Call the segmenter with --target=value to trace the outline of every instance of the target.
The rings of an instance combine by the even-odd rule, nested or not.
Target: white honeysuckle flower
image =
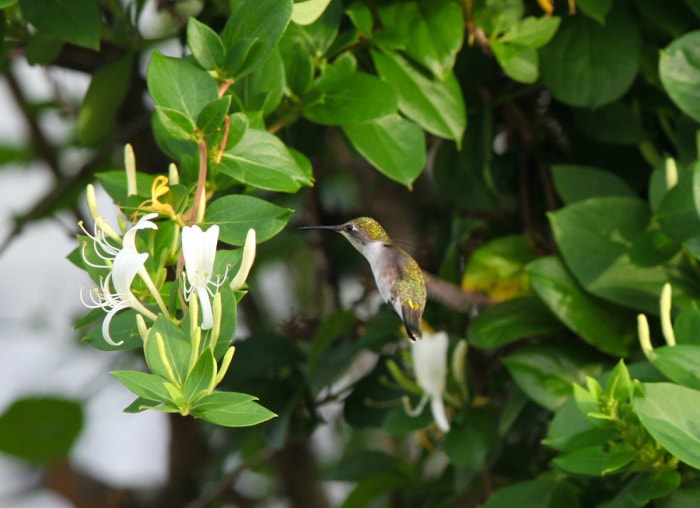
[[[145,229],[157,229],[157,225],[150,220],[158,215],[154,213],[145,215],[131,228],[124,235],[122,242],[122,249],[108,242],[105,230],[96,223],[93,235],[89,234],[83,227],[83,231],[93,240],[93,248],[98,257],[105,261],[105,265],[96,265],[88,260],[83,246],[83,258],[87,264],[94,267],[110,269],[110,273],[100,281],[100,287],[90,291],[90,300],[86,301],[81,290],[81,300],[84,305],[90,308],[102,308],[107,314],[103,322],[102,330],[104,339],[111,345],[118,346],[124,342],[114,342],[109,332],[109,326],[115,314],[126,308],[131,308],[151,319],[156,319],[155,314],[145,307],[131,291],[131,286],[137,273],[146,278],[150,281],[150,277],[143,266],[149,255],[148,253],[139,253],[136,248],[135,238],[138,230]]]
[[[255,229],[250,228],[247,233],[246,240],[243,249],[243,254],[240,268],[231,281],[230,286],[231,290],[237,290],[244,286],[254,261],[256,253],[256,233]]]
[[[424,394],[420,403],[410,414],[415,416],[421,413],[426,403],[430,401],[433,417],[438,427],[444,432],[448,432],[450,428],[442,395],[445,388],[446,381],[448,338],[446,331],[432,333],[424,333],[422,339],[411,342],[411,351],[415,375],[418,383]]]
[[[216,290],[225,282],[226,274],[221,277],[217,275],[216,280],[212,280],[214,264],[219,233],[218,225],[211,226],[205,233],[200,227],[196,226],[187,226],[182,229],[182,252],[184,259],[186,278],[184,286],[186,301],[191,297],[192,292],[196,291],[202,314],[202,330],[212,329],[213,324],[212,299]]]

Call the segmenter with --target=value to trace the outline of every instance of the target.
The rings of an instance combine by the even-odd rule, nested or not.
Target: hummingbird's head
[[[299,229],[323,229],[336,231],[340,233],[360,252],[364,252],[366,246],[373,243],[378,242],[387,245],[391,244],[391,239],[381,225],[374,219],[367,217],[360,217],[340,225],[334,226],[315,226],[303,227]]]

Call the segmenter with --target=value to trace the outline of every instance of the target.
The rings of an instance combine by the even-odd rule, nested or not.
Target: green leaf
[[[87,146],[95,145],[112,132],[113,120],[125,97],[131,81],[132,57],[126,56],[99,68],[93,75],[89,86],[82,103],[78,116],[77,133],[80,143]]]
[[[662,229],[667,235],[678,243],[682,243],[700,236],[700,163],[695,163],[689,175],[683,175],[675,186],[666,192],[656,210],[656,216]]]
[[[284,93],[285,82],[284,65],[281,53],[275,48],[256,71],[236,81],[230,89],[237,98],[236,103],[244,111],[252,112],[260,110],[265,117],[275,111],[279,104]]]
[[[215,392],[200,399],[191,409],[191,414],[214,424],[229,427],[238,427],[255,425],[273,418],[277,415],[255,402],[256,397],[242,393],[228,392]]]
[[[523,338],[557,332],[563,329],[562,325],[543,303],[540,299],[532,296],[522,296],[487,307],[472,320],[468,329],[468,339],[470,344],[481,349],[494,349],[505,345]]]
[[[639,506],[645,506],[653,499],[658,499],[665,498],[678,489],[681,484],[681,474],[677,471],[664,471],[657,474],[651,474],[641,475],[634,480],[631,486],[630,493],[633,499],[637,502]],[[669,506],[663,505],[667,508]]]
[[[625,357],[628,348],[635,338],[634,316],[624,309],[611,306],[585,293],[572,278],[558,258],[551,256],[535,260],[527,267],[533,289],[549,308],[566,326],[579,335],[587,342],[604,352]]]
[[[231,95],[227,95],[209,103],[202,109],[197,118],[197,126],[205,135],[209,135],[222,127],[225,117],[228,115],[228,111],[231,104]]]
[[[595,109],[574,109],[574,118],[576,125],[580,128],[592,139],[602,143],[621,144],[631,144],[636,145],[644,141],[648,138],[640,115],[622,102],[618,101]]]
[[[503,360],[508,370],[520,388],[533,400],[549,410],[554,411],[563,405],[572,393],[572,383],[582,383],[587,376],[592,375],[600,371],[600,366],[593,361],[585,351],[561,345],[549,344],[527,345],[515,351]]]
[[[346,10],[346,12],[353,24],[360,34],[367,37],[371,37],[373,30],[373,16],[369,6],[359,1],[354,1]]]
[[[401,40],[402,46],[406,54],[427,69],[440,80],[447,79],[454,65],[457,53],[463,42],[465,21],[460,4],[449,0],[411,0],[413,1],[395,2],[382,5],[378,10],[379,19],[387,32],[395,32],[395,37]]]
[[[676,316],[673,327],[676,338],[677,344],[690,344],[700,346],[700,336],[697,332],[700,328],[700,303],[693,301],[687,306]]]
[[[343,130],[355,148],[366,159],[384,175],[406,186],[410,189],[413,183],[423,170],[426,160],[425,138],[422,129],[414,123],[397,115],[391,115],[380,118],[368,123],[343,126]]]
[[[489,497],[483,508],[559,508],[563,507],[572,508],[579,508],[580,504],[574,487],[566,481],[543,477],[532,480],[517,483],[500,488]]]
[[[304,42],[296,38],[285,35],[280,42],[279,48],[284,66],[286,84],[294,96],[301,97],[309,91],[313,83],[314,69],[314,64],[311,56]]]
[[[181,387],[185,380],[189,370],[192,347],[183,330],[163,315],[159,314],[149,333],[149,338],[144,347],[147,364],[152,372],[164,378]],[[161,340],[157,339],[156,334],[160,334]]]
[[[125,170],[115,170],[98,173],[95,176],[112,200],[117,203],[125,203],[128,198],[128,188]],[[137,192],[138,196],[149,197],[151,188],[154,180],[154,176],[146,174],[138,170],[136,174]]]
[[[401,112],[432,134],[448,139],[453,139],[459,148],[467,124],[466,109],[459,84],[453,74],[449,74],[444,81],[432,80],[428,78],[397,53],[393,52],[381,52],[373,50],[371,55],[380,77],[392,86],[398,96],[398,104]]]
[[[650,210],[642,200],[620,197],[600,197],[577,202],[549,215],[556,242],[568,267],[579,283],[588,291],[602,298],[636,309],[654,314],[658,313],[658,296],[667,277],[662,267],[642,268],[632,263],[628,252],[634,241],[645,232],[650,220]]]
[[[235,62],[230,72],[230,77],[238,79],[255,70],[268,56],[276,46],[290,21],[292,13],[293,5],[291,0],[245,0],[239,8],[234,11],[227,22],[222,34],[223,47],[228,48],[227,60],[231,58],[231,54],[236,54],[244,58]]]
[[[636,265],[643,267],[652,267],[667,262],[680,250],[680,245],[670,238],[662,231],[653,227],[639,237],[635,241],[630,250],[630,259]]]
[[[594,197],[619,196],[632,198],[637,196],[626,182],[612,172],[585,166],[561,164],[551,166],[554,184],[558,194],[567,205]]]
[[[112,340],[116,343],[124,342],[120,345],[114,346],[106,342],[102,333],[102,326],[95,326],[82,340],[99,350],[106,351],[115,351],[133,349],[141,347],[143,343],[141,338],[136,331],[136,311],[129,309],[124,309],[116,314],[111,321],[109,329]],[[101,309],[98,309],[100,317],[103,319],[105,314]]]
[[[399,472],[394,472],[378,473],[370,476],[366,476],[359,480],[354,488],[347,496],[339,508],[364,508],[368,506],[368,502],[375,504],[374,501],[384,498],[395,492],[399,492],[413,485],[415,480],[407,475],[403,470]]]
[[[537,50],[529,46],[516,43],[502,43],[497,39],[491,40],[491,48],[496,58],[506,75],[518,82],[529,84],[537,81],[539,74],[538,68],[539,62]]]
[[[637,452],[630,447],[624,446],[612,447],[611,449],[601,446],[592,446],[594,447],[581,448],[556,457],[553,462],[556,466],[568,473],[580,475],[593,476],[602,476],[609,473],[615,472],[625,467],[636,458]]]
[[[666,346],[655,348],[653,354],[650,359],[651,363],[668,379],[680,385],[695,389],[700,391],[700,345],[679,344],[675,346]]]
[[[278,206],[258,198],[244,195],[227,195],[213,201],[207,209],[204,222],[205,226],[216,224],[220,225],[220,240],[234,246],[244,246],[248,228],[254,228],[256,232],[257,243],[261,243],[273,237],[283,229],[291,216],[292,210]]]
[[[540,50],[540,68],[542,80],[556,99],[570,105],[594,108],[615,101],[627,91],[635,79],[639,68],[641,41],[637,26],[622,9],[615,9],[608,15],[604,26],[584,16],[573,16],[565,18],[551,42]]]
[[[205,349],[202,353],[185,381],[182,391],[186,401],[191,404],[197,401],[200,397],[208,392],[213,386],[216,373],[216,362],[210,349]]]
[[[525,265],[536,257],[531,240],[523,236],[511,235],[497,238],[478,248],[472,255],[462,280],[462,287],[472,291],[484,291],[496,301],[503,301],[528,292],[529,286],[525,272]]]
[[[523,19],[509,30],[502,36],[498,38],[499,42],[504,43],[514,43],[536,49],[540,48],[549,42],[556,32],[561,22],[561,18],[554,16],[537,18],[530,16]]]
[[[295,192],[303,186],[308,186],[313,183],[304,172],[286,146],[278,137],[266,131],[251,128],[246,130],[242,138],[235,146],[224,153],[219,166],[220,171],[245,184],[262,189],[284,192]]]
[[[200,22],[193,16],[188,18],[187,31],[187,43],[194,57],[202,68],[208,70],[212,70],[222,67],[224,61],[225,49],[222,41],[218,34],[208,26]]]
[[[82,0],[37,2],[36,0],[20,0],[20,5],[24,18],[41,32],[44,32],[64,42],[70,43],[93,50],[99,50],[100,46],[101,22],[99,8],[97,0]]]
[[[497,414],[492,407],[483,407],[481,408],[470,408],[466,411],[462,422],[454,423],[444,441],[444,449],[451,463],[460,467],[464,467],[476,472],[484,471],[487,466],[487,456],[497,441]]]
[[[382,429],[392,436],[400,436],[429,427],[435,421],[428,403],[419,415],[414,416],[408,415],[402,404],[394,407],[387,415],[382,424]]]
[[[13,401],[0,417],[0,451],[31,463],[49,463],[67,457],[82,429],[84,417],[81,403],[57,397],[43,396],[45,397],[28,397]]]
[[[328,6],[331,0],[305,0],[294,4],[291,20],[298,25],[308,25],[313,23],[321,16]]]
[[[136,371],[114,371],[111,373],[125,385],[130,391],[146,400],[162,403],[167,403],[171,401],[171,397],[170,393],[166,387],[167,380],[158,375]]]
[[[577,5],[584,14],[601,24],[605,24],[607,15],[609,12],[613,4],[613,0],[577,0]]]
[[[700,391],[669,383],[644,383],[644,393],[634,398],[634,408],[642,424],[651,435],[662,447],[682,461],[696,469],[700,469],[700,429],[696,424],[700,419]]]
[[[549,425],[547,436],[543,441],[545,445],[560,451],[572,451],[596,445],[601,445],[619,437],[619,433],[616,429],[596,427],[580,410],[574,398],[570,398],[555,414]]]
[[[156,105],[177,110],[192,119],[196,119],[200,112],[209,102],[214,101],[218,98],[218,88],[214,79],[203,69],[183,59],[163,56],[157,49],[153,54],[147,72],[147,79],[148,89]]]
[[[343,125],[363,123],[395,113],[397,108],[397,100],[396,95],[390,86],[375,76],[363,73],[327,72],[316,80],[313,89],[322,94],[322,100],[304,108],[303,113],[306,118],[314,122],[327,125]]]
[[[193,137],[196,127],[192,118],[177,110],[171,108],[155,105],[154,113],[158,118],[166,133],[171,137],[175,139],[193,141]]]

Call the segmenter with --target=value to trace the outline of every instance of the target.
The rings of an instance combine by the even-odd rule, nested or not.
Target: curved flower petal
[[[151,219],[157,217],[158,213],[150,213],[141,217],[141,219],[124,234],[123,241],[123,249],[128,249],[136,252],[136,246],[135,242],[136,238],[136,234],[138,230],[147,229],[158,229],[158,227]]]
[[[219,230],[217,225],[211,226],[206,232],[202,232],[200,226],[185,226],[182,230],[182,252],[184,260],[186,276],[189,287],[185,287],[185,297],[189,298],[192,292],[196,291],[202,310],[202,323],[201,328],[205,330],[213,327],[213,315],[211,303],[212,290],[210,286],[217,290],[224,280],[212,280]]]
[[[417,381],[425,395],[421,403],[425,405],[425,398],[429,397],[434,421],[443,432],[447,432],[450,428],[442,396],[446,382],[448,338],[446,332],[438,332],[434,334],[424,334],[423,339],[410,343],[414,369]]]

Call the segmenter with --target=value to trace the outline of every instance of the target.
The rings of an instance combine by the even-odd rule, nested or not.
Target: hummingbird
[[[418,264],[406,251],[394,244],[382,226],[374,219],[367,217],[360,217],[336,226],[311,226],[301,227],[302,230],[329,230],[341,233],[368,261],[381,297],[401,319],[407,334],[413,340],[422,338],[421,323],[427,296],[426,282],[423,272]]]

